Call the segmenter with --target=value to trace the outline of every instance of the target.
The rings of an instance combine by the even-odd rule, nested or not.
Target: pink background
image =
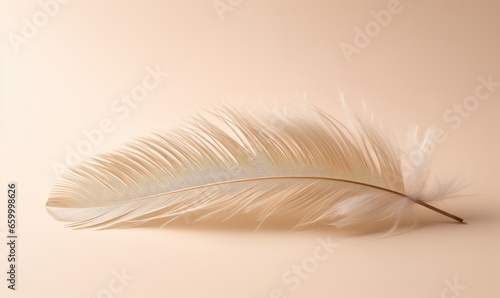
[[[150,1],[70,1],[66,4],[42,0],[51,17],[37,1],[3,1],[1,43],[1,185],[17,180],[19,189],[19,291],[7,291],[3,275],[0,284],[0,297],[269,297],[281,291],[288,297],[498,297],[500,268],[499,134],[500,84],[481,87],[485,78],[500,83],[500,5],[497,1],[260,1],[256,0]],[[360,106],[362,98],[384,123],[393,128],[401,145],[411,124],[441,127],[447,139],[436,147],[435,171],[442,174],[470,169],[470,180],[485,175],[464,192],[473,196],[443,202],[439,207],[466,218],[468,225],[460,225],[426,210],[420,210],[420,223],[414,231],[393,237],[378,239],[383,233],[352,235],[332,229],[315,229],[297,232],[239,227],[217,229],[200,227],[95,231],[72,231],[47,215],[44,206],[56,175],[52,167],[64,164],[69,151],[78,149],[88,155],[108,151],[139,135],[181,123],[184,116],[222,101],[284,101],[301,98],[333,114],[339,88],[351,105]],[[167,74],[141,101],[126,105],[120,96],[131,92],[155,66]],[[87,149],[85,133],[95,130],[104,121],[103,138]],[[320,243],[329,238],[338,246],[325,256]],[[0,204],[0,233],[5,234],[6,205]],[[6,268],[5,246],[0,249],[0,273]],[[120,283],[115,276],[124,269],[131,278]],[[311,272],[301,275],[293,273],[294,265],[305,267]]]

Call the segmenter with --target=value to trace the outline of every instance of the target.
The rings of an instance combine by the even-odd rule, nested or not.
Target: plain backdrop
[[[18,291],[6,290],[6,245],[0,247],[0,297],[274,297],[367,297],[433,297],[488,298],[499,297],[500,259],[499,139],[500,109],[500,3],[496,1],[365,0],[361,1],[208,0],[192,1],[83,1],[27,0],[2,2],[1,16],[0,143],[0,188],[6,190],[8,181],[17,181],[19,193]],[[394,130],[394,134],[403,146],[408,129],[414,124],[424,128],[434,125],[443,130],[446,140],[436,146],[434,172],[445,175],[470,169],[468,181],[481,177],[464,192],[471,195],[444,202],[438,206],[467,219],[468,225],[461,225],[426,210],[419,210],[419,224],[410,232],[382,239],[384,231],[355,235],[327,228],[298,231],[236,227],[208,228],[192,225],[160,229],[137,229],[97,231],[68,229],[48,215],[44,207],[58,170],[76,159],[108,151],[135,137],[183,122],[182,118],[220,102],[245,102],[303,100],[335,114],[340,89],[350,105],[361,106],[363,100],[378,119]],[[0,203],[0,233],[5,236],[6,194]],[[148,89],[141,89],[147,76],[151,76]]]

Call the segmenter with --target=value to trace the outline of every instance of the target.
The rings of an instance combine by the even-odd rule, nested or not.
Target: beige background
[[[284,291],[288,297],[438,297],[482,298],[499,297],[500,261],[499,138],[500,86],[493,87],[491,94],[466,115],[456,129],[442,116],[476,92],[482,76],[500,83],[500,4],[496,1],[295,1],[219,0],[231,8],[218,16],[212,1],[76,1],[49,7],[53,13],[43,25],[43,11],[38,1],[2,1],[1,123],[1,183],[4,190],[8,181],[19,182],[19,290],[14,294],[6,290],[4,274],[0,277],[1,297],[269,297],[274,288]],[[395,133],[402,143],[410,123],[426,127],[434,124],[444,130],[448,139],[437,147],[435,170],[440,173],[471,168],[470,179],[487,174],[466,191],[474,196],[445,202],[439,206],[465,218],[469,225],[459,225],[422,209],[420,226],[408,233],[380,240],[381,233],[353,235],[331,229],[318,229],[296,232],[268,229],[253,232],[251,227],[219,229],[202,227],[92,231],[68,230],[48,216],[43,207],[56,176],[52,168],[55,162],[64,164],[69,148],[75,149],[85,138],[81,131],[95,129],[104,118],[113,122],[113,128],[89,153],[94,154],[114,148],[134,137],[181,122],[181,116],[221,101],[248,101],[298,98],[305,95],[309,102],[333,113],[339,87],[352,105],[359,105],[362,98]],[[141,82],[148,66],[156,67],[170,74],[122,120],[112,109],[114,102]],[[376,19],[370,12],[389,8],[393,9],[390,22],[371,38],[369,44],[347,59],[340,47],[343,41],[353,46],[357,28],[363,29]],[[319,239],[331,239],[340,246],[304,278],[295,292],[285,278],[295,266],[312,261]],[[16,48],[11,42],[14,33],[22,37],[23,20],[39,16],[42,27]],[[114,283],[114,273],[123,269],[134,278],[124,286]],[[5,203],[0,204],[0,233],[5,233]],[[5,246],[0,249],[0,273],[6,270]],[[111,294],[109,285],[121,288]]]

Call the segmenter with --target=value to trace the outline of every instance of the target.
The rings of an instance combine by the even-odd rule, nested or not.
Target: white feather
[[[372,116],[359,116],[344,106],[344,123],[311,106],[291,115],[279,115],[278,111],[256,114],[243,109],[223,107],[212,111],[210,120],[202,116],[193,117],[186,126],[137,139],[115,152],[96,156],[70,169],[55,184],[47,204],[47,210],[55,218],[75,228],[101,228],[134,226],[161,219],[163,224],[187,214],[193,214],[197,220],[224,220],[242,213],[256,212],[258,222],[278,214],[298,214],[296,228],[302,228],[315,223],[324,223],[340,226],[364,224],[387,220],[395,225],[419,204],[461,221],[461,219],[424,203],[447,198],[456,192],[458,185],[455,180],[432,185],[429,180],[430,157],[424,154],[408,176],[402,171],[402,162],[408,159],[408,153],[403,153],[384,128],[374,122]],[[410,152],[422,152],[432,139],[433,130],[426,131],[423,141],[417,142],[417,129],[409,133]]]

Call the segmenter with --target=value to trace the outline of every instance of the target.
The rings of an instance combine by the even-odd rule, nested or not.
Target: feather
[[[184,126],[139,138],[112,152],[95,156],[69,169],[56,181],[46,205],[49,215],[73,228],[104,228],[137,226],[152,222],[160,222],[164,225],[186,214],[196,216],[196,221],[221,221],[246,213],[253,213],[261,223],[268,218],[280,214],[297,214],[295,228],[303,228],[313,224],[324,223],[339,227],[370,224],[380,221],[388,221],[395,226],[415,211],[415,206],[420,205],[463,223],[461,218],[434,207],[429,202],[451,198],[458,190],[460,185],[455,178],[445,182],[431,179],[429,174],[430,156],[423,154],[410,173],[405,172],[403,165],[410,155],[401,151],[388,132],[367,113],[355,113],[344,104],[342,110],[343,117],[336,118],[314,107],[306,106],[297,111],[285,115],[277,110],[259,113],[227,106],[217,108],[206,114],[190,118]],[[428,130],[418,142],[418,129],[412,129],[409,135],[409,152],[421,152],[432,141],[433,129]]]

